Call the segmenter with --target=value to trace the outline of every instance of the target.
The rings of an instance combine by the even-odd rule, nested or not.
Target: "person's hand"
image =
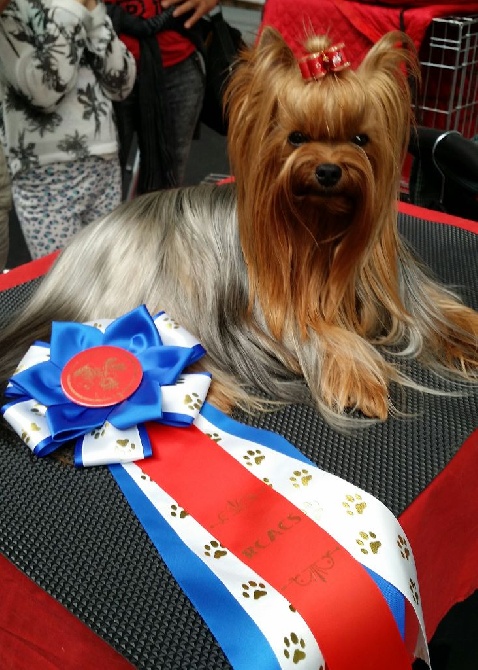
[[[97,4],[97,0],[84,0],[84,4],[85,8],[89,11],[93,11],[96,7],[98,3]]]
[[[165,9],[173,5],[177,5],[173,15],[175,18],[192,11],[193,13],[184,24],[185,28],[189,28],[195,24],[200,18],[209,12],[218,4],[219,0],[163,0],[160,5]]]

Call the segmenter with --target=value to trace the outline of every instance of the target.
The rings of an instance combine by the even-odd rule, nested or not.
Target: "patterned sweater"
[[[134,58],[115,34],[102,2],[90,12],[76,0],[12,0],[0,16],[0,132],[12,175],[46,164],[69,161],[95,155],[107,157],[118,152],[117,135],[111,100],[123,100],[132,89],[136,74]]]

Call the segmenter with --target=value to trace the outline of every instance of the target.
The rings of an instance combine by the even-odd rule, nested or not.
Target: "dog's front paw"
[[[359,411],[365,416],[369,418],[374,418],[384,420],[387,418],[389,410],[389,401],[387,389],[383,389],[380,385],[375,385],[373,390],[365,388],[360,391],[356,396],[350,396],[349,399],[347,410],[356,412]]]
[[[320,393],[322,401],[335,413],[340,415],[360,412],[366,417],[385,420],[389,412],[388,382],[390,378],[390,371],[386,362],[358,338],[354,338],[345,349],[347,355],[337,356],[336,350],[325,355],[320,382]]]

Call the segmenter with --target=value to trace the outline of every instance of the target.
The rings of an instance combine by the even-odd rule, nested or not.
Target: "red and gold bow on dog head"
[[[307,81],[320,79],[330,72],[338,72],[350,66],[350,62],[347,59],[343,50],[344,44],[342,43],[330,47],[319,52],[312,53],[298,60],[298,62],[303,79]]]

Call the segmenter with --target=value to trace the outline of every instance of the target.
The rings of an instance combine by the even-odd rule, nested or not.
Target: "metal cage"
[[[428,37],[421,50],[420,55],[423,83],[418,105],[418,119],[421,124],[431,128],[460,131],[467,139],[478,135],[478,15],[465,17],[434,18],[429,28]]]

